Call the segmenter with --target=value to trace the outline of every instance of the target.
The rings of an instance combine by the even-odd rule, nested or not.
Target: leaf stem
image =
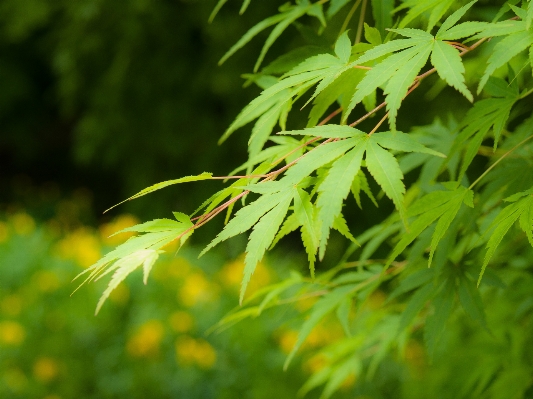
[[[386,112],[384,116],[382,118],[376,125],[368,134],[368,136],[370,136],[375,133],[378,129],[383,123],[387,118],[389,114],[389,112]]]
[[[511,149],[504,154],[495,162],[480,176],[470,185],[469,190],[470,190],[500,162],[514,151],[526,142],[531,139],[533,139],[533,135],[531,135],[516,145]]]
[[[363,30],[365,16],[366,12],[367,0],[363,0],[362,6],[361,7],[361,11],[358,25],[357,32],[355,40],[355,44],[359,43],[360,42]]]
[[[338,35],[340,38],[340,36],[346,29],[357,8],[360,4],[362,0],[357,0],[352,7],[346,17],[342,25]]]

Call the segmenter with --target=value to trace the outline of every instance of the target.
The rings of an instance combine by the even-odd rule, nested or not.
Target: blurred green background
[[[220,68],[216,61],[253,23],[275,12],[281,2],[257,2],[243,18],[238,15],[239,2],[229,2],[211,25],[206,22],[216,1],[1,0],[0,5],[0,261],[0,398],[74,398],[272,398],[292,398],[314,368],[300,363],[283,373],[282,364],[297,334],[290,326],[295,314],[266,315],[214,336],[205,332],[238,303],[237,293],[242,271],[242,244],[239,240],[198,261],[196,246],[208,241],[217,227],[207,226],[201,235],[194,236],[192,246],[159,262],[148,286],[143,286],[139,275],[118,288],[97,318],[92,314],[104,284],[85,287],[69,298],[76,285],[71,279],[119,242],[107,238],[113,231],[151,218],[168,216],[173,209],[189,213],[223,183],[207,182],[163,190],[140,201],[130,202],[108,215],[101,211],[147,186],[165,180],[208,171],[224,174],[246,160],[246,141],[240,132],[222,146],[215,144],[223,131],[259,89],[243,89],[240,74],[251,71],[257,52],[253,45],[242,50]],[[256,281],[264,284],[275,281],[291,261],[280,259],[261,266]],[[314,341],[316,346],[332,335],[318,333]]]

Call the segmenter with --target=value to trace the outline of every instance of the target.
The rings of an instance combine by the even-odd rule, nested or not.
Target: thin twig
[[[363,30],[365,16],[367,3],[367,0],[363,0],[362,7],[361,5],[361,10],[357,32],[355,40],[355,44],[359,43],[360,42]]]

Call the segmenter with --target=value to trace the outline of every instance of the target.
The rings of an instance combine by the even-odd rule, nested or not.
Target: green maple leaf
[[[504,200],[513,203],[504,208],[493,221],[488,230],[494,229],[487,243],[487,250],[478,280],[478,285],[480,283],[488,263],[495,253],[498,246],[513,224],[518,221],[521,229],[526,233],[529,242],[533,247],[533,188],[513,195]]]

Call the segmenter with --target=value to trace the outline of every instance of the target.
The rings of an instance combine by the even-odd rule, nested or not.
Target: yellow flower
[[[24,327],[20,324],[14,321],[2,321],[0,324],[0,343],[13,346],[20,345],[24,341],[26,334]]]
[[[192,307],[198,303],[216,299],[218,295],[218,287],[215,286],[208,281],[201,272],[195,272],[186,277],[181,288],[178,292],[178,297],[183,304],[188,307]]]
[[[298,331],[292,330],[286,330],[279,336],[278,341],[281,349],[285,354],[289,354],[292,349],[296,343],[298,338]]]
[[[4,222],[0,222],[0,243],[7,241],[7,240],[9,237],[9,231],[6,223]]]
[[[5,296],[0,303],[0,307],[3,313],[10,316],[14,317],[19,315],[22,309],[22,300],[20,296],[16,294]]]
[[[11,216],[11,222],[15,231],[19,235],[27,235],[32,233],[35,229],[35,222],[31,216],[24,212],[19,212]]]
[[[135,216],[128,214],[117,216],[112,222],[104,224],[99,228],[101,238],[104,244],[112,246],[118,245],[124,242],[136,233],[130,232],[122,233],[112,236],[114,234],[123,229],[139,224],[139,220]]]
[[[33,366],[33,374],[36,379],[43,383],[47,383],[57,378],[59,371],[59,366],[56,360],[48,357],[41,357],[36,360]]]
[[[47,270],[43,270],[38,272],[33,276],[33,280],[34,280],[39,290],[44,293],[48,292],[52,292],[59,288],[60,284],[59,278],[54,272]]]
[[[323,368],[325,367],[327,363],[325,358],[322,354],[318,354],[309,358],[303,365],[303,369],[305,370],[310,374],[314,374],[318,372]]]
[[[176,311],[169,316],[169,323],[173,330],[180,333],[189,332],[193,328],[194,324],[194,320],[190,314],[184,311]]]
[[[62,258],[75,260],[80,266],[85,268],[90,266],[100,259],[101,255],[100,245],[92,230],[85,227],[81,227],[74,231],[58,242],[56,249],[58,253]]]
[[[243,275],[244,265],[244,260],[245,256],[241,255],[235,260],[225,265],[219,272],[220,278],[225,285],[236,290],[240,287]],[[271,280],[270,272],[261,261],[257,265],[252,278],[247,288],[247,296],[258,289],[269,284]]]
[[[126,349],[129,354],[134,357],[149,357],[156,356],[159,351],[159,347],[164,335],[164,328],[162,323],[158,320],[150,320],[138,328],[137,332],[131,337],[127,343]]]
[[[212,367],[216,361],[216,353],[212,346],[206,341],[202,339],[195,339],[189,336],[184,336],[177,339],[175,345],[177,358],[178,362],[184,365],[191,365],[195,364],[204,369],[208,369]]]

